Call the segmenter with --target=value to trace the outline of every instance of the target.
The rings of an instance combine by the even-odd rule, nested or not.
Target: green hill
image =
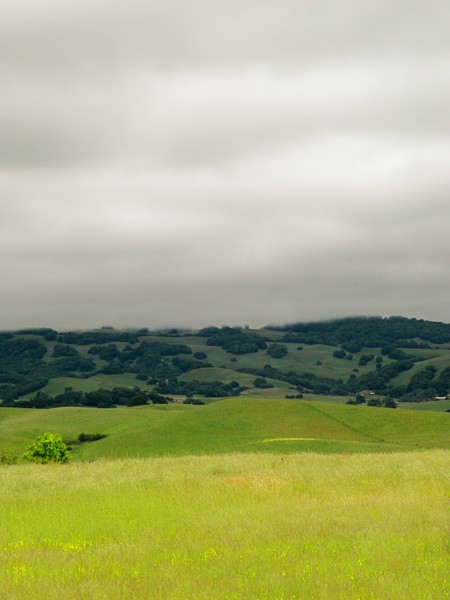
[[[89,459],[108,457],[207,454],[230,452],[362,452],[410,450],[433,447],[449,448],[450,414],[422,411],[386,410],[362,406],[347,406],[332,403],[253,398],[224,399],[205,406],[179,405],[147,406],[131,408],[104,409],[69,407],[45,410],[0,408],[0,451],[20,453],[39,434],[45,431],[59,432],[66,440],[76,439],[81,432],[106,434],[107,438],[94,442],[74,447],[74,459]]]

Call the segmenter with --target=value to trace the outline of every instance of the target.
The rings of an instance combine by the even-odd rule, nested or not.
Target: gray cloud
[[[101,0],[66,3],[4,0],[0,8],[0,278],[3,283],[0,328],[44,324],[62,328],[112,323],[118,325],[201,325],[207,323],[267,323],[358,314],[396,314],[448,320],[450,239],[447,233],[450,141],[450,43],[446,28],[450,9],[444,1],[381,2],[368,6],[354,0],[338,3],[327,0],[320,5],[298,2],[208,2],[188,0],[184,3],[133,0],[117,5]]]

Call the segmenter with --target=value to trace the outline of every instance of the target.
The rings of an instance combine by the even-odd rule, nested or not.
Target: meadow
[[[251,599],[298,600],[302,599],[433,600],[448,598],[448,501],[450,464],[448,451],[435,449],[409,453],[375,454],[333,454],[299,453],[282,455],[257,453],[101,460],[60,465],[0,465],[2,493],[2,518],[0,522],[0,597],[15,600],[70,598],[74,600],[162,599]]]
[[[318,599],[443,599],[448,597],[449,483],[450,465],[449,414],[420,410],[393,410],[312,400],[288,400],[245,397],[221,400],[202,406],[176,404],[107,409],[72,407],[41,409],[0,408],[0,450],[20,454],[35,437],[45,431],[59,432],[66,440],[75,439],[81,432],[106,434],[107,438],[73,447],[71,463],[63,465],[1,464],[2,516],[0,523],[0,597],[15,600],[70,598],[76,600],[122,600],[136,598],[185,600],[256,599],[283,600]]]
[[[65,440],[74,440],[82,433],[108,435],[104,439],[74,447],[73,460],[174,455],[193,455],[241,452],[291,453],[300,452],[389,452],[427,448],[450,448],[450,413],[413,410],[395,410],[362,406],[355,406],[323,401],[241,397],[218,400],[203,406],[176,404],[105,409],[82,407],[66,407],[51,409],[34,409],[0,408],[0,452],[21,454],[37,435],[47,431],[61,434]]]

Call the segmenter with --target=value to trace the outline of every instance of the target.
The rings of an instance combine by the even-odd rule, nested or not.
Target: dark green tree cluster
[[[430,400],[436,397],[444,397],[450,394],[450,367],[445,368],[439,373],[433,365],[428,366],[414,374],[407,385],[398,386],[392,390],[393,395],[403,401],[417,402]]]
[[[45,340],[50,341],[55,340],[57,336],[57,332],[50,328],[26,328],[28,329],[23,329],[15,331],[10,335],[28,336],[32,335],[33,336],[42,336]]]
[[[226,383],[218,381],[209,382],[191,381],[187,382],[174,380],[158,383],[154,390],[161,394],[182,395],[190,396],[199,395],[206,397],[215,398],[234,396],[238,395],[247,388],[240,386],[237,381]]]
[[[58,343],[65,344],[83,345],[106,344],[114,342],[123,342],[131,344],[134,344],[138,342],[138,338],[135,332],[119,332],[114,330],[108,331],[76,332],[69,332],[59,333],[56,338]]]
[[[387,318],[377,317],[360,317],[309,323],[297,323],[269,328],[286,332],[283,340],[287,342],[315,344],[326,344],[336,346],[340,346],[347,351],[353,353],[359,352],[365,347],[380,347],[391,344],[397,347],[427,347],[426,341],[436,344],[445,344],[450,342],[450,324],[401,317],[396,316]]]
[[[262,389],[269,389],[274,387],[273,385],[264,378],[263,377],[259,377],[254,379],[253,385],[255,388]]]
[[[397,408],[397,404],[395,400],[391,397],[386,397],[382,399],[376,396],[370,396],[367,400],[363,394],[357,394],[355,398],[348,400],[346,404],[351,405],[360,405],[367,404],[367,406],[375,407]]]
[[[80,356],[79,355],[78,351],[75,347],[68,345],[60,344],[56,344],[54,347],[52,356],[55,358]]]
[[[68,406],[72,406],[106,408],[111,408],[115,406],[134,406],[151,403],[156,404],[166,404],[172,402],[172,398],[165,397],[153,390],[149,391],[142,390],[138,385],[133,388],[116,387],[111,390],[103,389],[88,392],[76,391],[69,389],[63,393],[55,396],[51,396],[42,392],[38,392],[35,397],[27,400],[19,400],[14,403],[14,407],[25,408],[35,408],[42,409]]]
[[[266,364],[262,369],[252,368],[242,368],[238,369],[239,372],[251,374],[263,378],[277,379],[288,383],[298,388],[300,392],[305,391],[320,394],[346,394],[346,389],[345,385],[341,379],[334,379],[318,376],[312,372],[284,371],[274,368],[270,364]]]
[[[400,360],[391,363],[381,368],[352,379],[346,384],[347,392],[356,392],[362,389],[369,389],[381,394],[387,393],[389,389],[389,382],[399,374],[412,368],[415,363],[411,360]]]
[[[264,337],[258,334],[236,327],[224,327],[220,328],[214,327],[210,327],[201,330],[198,335],[207,338],[207,346],[219,346],[229,353],[237,355],[258,352],[258,350],[266,349],[267,345]]]

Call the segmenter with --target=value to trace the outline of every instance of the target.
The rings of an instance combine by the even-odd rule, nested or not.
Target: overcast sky
[[[447,0],[307,0],[0,0],[0,329],[40,326],[68,329],[105,325],[155,327],[282,323],[357,315],[401,315],[450,322],[450,4]]]

